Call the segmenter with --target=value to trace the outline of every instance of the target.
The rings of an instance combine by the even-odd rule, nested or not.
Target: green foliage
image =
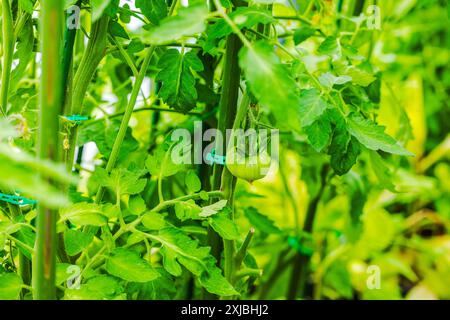
[[[15,204],[0,200],[0,299],[28,298],[22,292],[37,292],[26,270],[34,267],[36,256],[57,261],[53,276],[57,299],[262,299],[449,299],[450,154],[449,117],[448,10],[438,1],[377,1],[381,14],[381,30],[371,24],[370,1],[363,1],[361,14],[356,12],[353,1],[270,1],[193,1],[137,0],[81,1],[81,29],[67,31],[65,44],[57,48],[70,63],[60,89],[65,93],[55,117],[38,112],[40,97],[56,97],[51,89],[43,93],[36,84],[51,71],[37,59],[43,35],[35,18],[42,5],[30,0],[13,1],[12,12],[2,9],[1,25],[9,29],[0,36],[2,51],[0,125],[0,194],[34,199],[58,221],[49,231],[58,234],[55,246],[35,252],[36,238],[43,240],[34,202]],[[213,138],[201,142],[196,135],[200,120],[203,130],[237,128],[273,132],[266,155],[280,141],[270,172],[258,181],[247,182],[251,167],[240,166],[239,172],[227,166],[191,163],[192,158],[220,141]],[[181,145],[172,140],[175,129],[184,129],[196,140]],[[381,289],[369,289],[370,271],[373,266],[380,268]],[[37,139],[47,127],[58,128],[58,136],[43,143]],[[88,119],[79,123],[64,120],[73,113]],[[70,46],[69,33],[76,37],[74,48]],[[78,1],[65,0],[65,9]],[[52,161],[37,157],[44,152]],[[42,254],[57,251],[56,257]]]

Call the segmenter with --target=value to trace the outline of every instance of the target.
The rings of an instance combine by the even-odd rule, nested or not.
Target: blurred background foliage
[[[308,287],[309,296],[316,298],[347,299],[450,299],[450,293],[450,124],[450,64],[449,6],[447,1],[427,1],[402,0],[398,1],[375,1],[380,9],[381,29],[373,32],[361,31],[353,41],[362,53],[370,56],[370,61],[382,74],[377,119],[390,135],[403,142],[416,156],[409,159],[389,159],[387,176],[377,176],[372,168],[377,162],[365,153],[350,173],[340,177],[334,176],[329,182],[329,187],[319,206],[313,234],[317,249],[312,258],[312,273]],[[281,172],[287,172],[287,185],[294,195],[295,203],[290,201],[280,175],[270,177],[251,186],[241,184],[242,194],[238,201],[244,205],[249,203],[268,216],[281,228],[292,228],[296,218],[303,222],[310,191],[307,186],[314,186],[308,178],[308,164],[312,169],[320,156],[304,152],[296,140],[283,144]],[[254,249],[257,256],[268,270],[276,270],[278,260],[273,259],[273,252],[283,252],[289,243],[278,240],[280,236],[275,234],[262,241],[260,246]],[[285,269],[264,296],[271,298],[282,298],[289,283],[289,273]],[[331,29],[338,17],[333,9],[336,1],[323,1],[323,12],[311,18],[322,26],[329,20]],[[381,278],[380,289],[369,289],[367,285],[371,265],[379,267]],[[285,15],[287,8],[279,6]],[[295,206],[300,217],[295,217]],[[349,31],[355,28],[349,23]]]

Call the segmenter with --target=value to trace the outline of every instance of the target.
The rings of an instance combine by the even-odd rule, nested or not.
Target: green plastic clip
[[[313,254],[315,250],[314,249],[314,239],[313,239],[311,234],[304,232],[297,237],[293,236],[289,236],[288,239],[288,244],[294,249],[301,254],[305,256],[311,257]]]
[[[224,156],[216,155],[215,153],[215,149],[212,149],[211,152],[206,155],[206,160],[208,163],[208,164],[212,165],[215,163],[223,165],[225,165],[226,159],[226,157]]]
[[[0,194],[0,201],[2,201],[16,205],[36,205],[37,203],[37,201],[29,199],[16,195],[9,195],[1,193]]]
[[[89,120],[89,116],[75,115],[71,115],[69,116],[64,116],[65,119],[71,122],[73,122],[77,124],[80,124],[81,122]]]

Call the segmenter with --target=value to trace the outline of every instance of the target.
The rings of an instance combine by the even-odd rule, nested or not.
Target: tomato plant
[[[450,9],[446,1],[307,0],[303,1],[239,0],[1,0],[0,173],[0,299],[381,299],[450,298],[450,259],[449,112],[448,21]]]

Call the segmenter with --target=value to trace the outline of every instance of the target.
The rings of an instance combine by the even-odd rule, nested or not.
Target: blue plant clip
[[[206,155],[206,160],[208,163],[208,164],[212,165],[215,163],[223,165],[225,165],[225,163],[226,157],[224,156],[216,155],[215,153],[215,149],[212,149],[211,152]]]
[[[75,124],[80,124],[81,122],[89,120],[89,116],[75,115],[71,115],[69,116],[64,116],[65,119],[72,122],[77,123]]]
[[[16,205],[36,205],[37,203],[37,201],[25,198],[26,197],[23,197],[15,195],[9,195],[1,193],[0,194],[0,201],[2,201]]]

